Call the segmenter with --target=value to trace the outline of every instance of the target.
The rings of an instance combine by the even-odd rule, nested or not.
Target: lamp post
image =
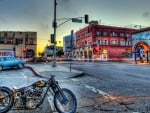
[[[72,22],[82,23],[82,22],[81,18],[84,18],[85,19],[85,23],[88,23],[88,15],[87,14],[83,17],[75,18],[70,18],[66,20],[65,18],[66,21],[62,23],[57,26],[57,20],[58,20],[60,19],[56,19],[56,8],[57,4],[56,0],[54,0],[54,19],[52,25],[54,29],[54,33],[53,36],[54,42],[53,55],[53,61],[52,66],[55,67],[56,67],[56,28],[69,21],[72,20]],[[62,18],[61,20],[63,20]]]
[[[56,0],[54,0],[54,18],[53,22],[54,34],[54,43],[53,56],[53,61],[52,66],[55,67],[56,67],[56,30],[57,26],[56,17],[56,7],[57,3]]]

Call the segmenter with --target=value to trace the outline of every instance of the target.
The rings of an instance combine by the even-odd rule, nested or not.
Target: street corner
[[[77,73],[73,72],[61,71],[43,71],[39,73],[41,74],[39,75],[41,75],[45,77],[51,77],[49,76],[53,75],[57,78],[55,79],[62,79],[73,78],[81,76],[85,73],[81,72],[77,72],[79,73],[75,72]]]
[[[79,72],[71,73],[69,78],[73,78],[80,77],[84,75],[84,72],[80,71]]]

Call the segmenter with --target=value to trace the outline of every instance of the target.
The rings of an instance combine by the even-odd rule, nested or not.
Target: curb
[[[25,66],[24,68],[30,69],[36,76],[41,77],[40,73],[32,67],[30,66]]]
[[[40,73],[38,71],[31,66],[26,66],[23,68],[26,68],[30,70],[34,73],[34,75],[38,77],[42,77],[43,78],[42,74],[41,76]],[[67,78],[74,78],[79,77],[84,75],[84,72],[77,73],[73,72],[65,72],[68,73],[74,73],[69,75],[71,76]],[[61,72],[63,71],[59,71],[57,72]]]
[[[75,78],[83,76],[85,73],[83,72],[79,73],[76,73],[72,76],[68,78]]]

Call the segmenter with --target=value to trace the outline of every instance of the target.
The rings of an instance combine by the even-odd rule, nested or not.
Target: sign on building
[[[14,56],[14,51],[12,50],[0,50],[0,56]]]

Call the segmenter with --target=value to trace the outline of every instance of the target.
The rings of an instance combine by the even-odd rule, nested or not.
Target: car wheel
[[[20,63],[18,66],[19,69],[21,69],[25,66],[24,65]]]
[[[0,71],[2,71],[3,67],[4,66],[0,66]]]

